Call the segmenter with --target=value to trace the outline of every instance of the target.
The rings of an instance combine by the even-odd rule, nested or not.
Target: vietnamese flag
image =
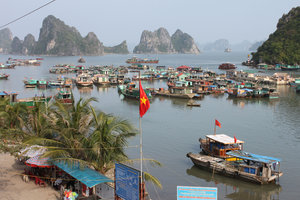
[[[215,120],[215,126],[219,126],[221,129],[221,123],[217,120]]]
[[[237,141],[237,139],[234,135],[234,143],[238,142]]]
[[[145,92],[142,87],[141,82],[140,80],[139,82],[139,88],[140,96],[139,94],[140,98],[140,102],[139,107],[140,117],[142,118],[143,116],[147,111],[150,107],[150,103],[148,98]]]

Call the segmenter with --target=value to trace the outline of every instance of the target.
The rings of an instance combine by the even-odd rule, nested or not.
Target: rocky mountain
[[[170,36],[168,32],[165,28],[159,28],[159,29],[153,32],[145,30],[142,34],[141,36],[140,43],[134,48],[133,53],[139,54],[139,53],[162,54],[167,53],[165,54],[180,53],[190,53],[195,54],[200,53],[200,52],[193,39],[190,35],[187,34],[182,32],[181,30],[177,30],[170,38]]]
[[[104,49],[103,44],[99,41],[97,37],[94,33],[89,33],[84,39],[81,35],[75,28],[67,25],[62,21],[55,17],[51,15],[43,20],[42,28],[40,30],[39,38],[35,47],[34,54],[56,55],[61,56],[67,56],[90,55],[101,55],[104,53]]]
[[[262,45],[264,41],[260,41],[256,42],[249,47],[249,51],[257,51],[258,48]]]
[[[134,48],[133,53],[138,53],[136,54],[143,53],[157,54],[166,53],[175,53],[175,50],[172,44],[170,35],[169,35],[168,31],[164,28],[159,28],[159,29],[153,32],[147,30],[143,31],[141,36],[139,45],[138,45]]]
[[[189,34],[185,33],[178,29],[172,36],[171,39],[171,41],[176,52],[186,54],[199,54],[200,52],[194,41],[194,40]]]
[[[230,45],[228,40],[226,39],[219,39],[215,41],[216,42],[206,44],[203,49],[205,51],[223,51],[227,48],[230,48]]]
[[[43,21],[38,40],[37,42],[32,34],[28,34],[24,39],[24,42],[17,37],[12,38],[12,34],[9,29],[4,29],[0,31],[0,53],[6,53],[26,55],[46,55],[67,56],[71,56],[94,55],[94,56],[101,55],[105,53],[109,53],[122,54],[129,53],[127,46],[126,41],[114,47],[104,47],[104,46],[93,32],[88,33],[86,37],[82,37],[80,33],[73,27],[68,26],[64,22],[50,15],[43,20]]]
[[[9,53],[11,48],[11,44],[13,39],[12,31],[11,33],[10,29],[6,28],[1,30],[0,31],[0,53]]]
[[[104,47],[104,52],[108,54],[129,54],[129,53],[126,41],[124,41],[120,44],[112,47]]]
[[[18,37],[14,37],[11,44],[11,49],[10,53],[15,54],[22,54],[23,41],[21,41]]]
[[[295,64],[300,64],[300,6],[295,8],[291,9],[289,13],[284,15],[280,18],[278,22],[276,31],[274,33],[270,34],[268,39],[257,49],[257,52],[252,54],[252,59],[256,64],[260,61],[270,64],[274,64],[281,63],[294,65]]]

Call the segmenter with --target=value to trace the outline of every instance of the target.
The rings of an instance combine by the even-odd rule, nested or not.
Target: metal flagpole
[[[141,172],[140,179],[140,186],[142,186],[143,180],[143,156],[142,145],[143,141],[142,138],[142,130],[141,121],[141,117],[139,114],[139,123],[140,139],[140,174]],[[140,70],[139,73],[139,84],[141,80],[140,79]],[[139,104],[141,104],[140,99],[139,100]],[[139,86],[139,90],[141,89]]]

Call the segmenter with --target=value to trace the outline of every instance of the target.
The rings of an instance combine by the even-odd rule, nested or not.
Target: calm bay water
[[[300,95],[295,93],[294,89],[285,86],[281,86],[277,88],[280,93],[280,99],[276,100],[236,100],[228,99],[226,95],[216,96],[210,95],[199,101],[201,107],[188,108],[185,100],[162,98],[155,97],[151,103],[151,107],[142,120],[144,157],[155,159],[162,163],[163,167],[153,167],[148,163],[144,163],[144,169],[159,179],[163,186],[163,190],[153,187],[152,183],[147,183],[147,189],[152,199],[157,200],[171,200],[176,199],[176,186],[191,186],[218,187],[218,199],[296,199],[300,198],[299,188],[300,184],[300,158],[299,154],[300,148]],[[209,173],[194,166],[190,159],[186,157],[187,152],[200,152],[198,139],[208,134],[213,134],[214,118],[222,123],[222,128],[217,128],[217,133],[224,133],[231,136],[235,135],[239,139],[245,141],[245,150],[253,153],[282,158],[281,169],[284,174],[280,179],[280,185],[268,185],[262,186]],[[25,77],[55,79],[57,75],[49,74],[49,68],[56,64],[76,64],[79,57],[45,57],[41,66],[18,66],[14,69],[0,71],[10,74],[9,80],[0,80],[0,90],[19,92],[19,98],[29,97],[42,94],[55,95],[57,91],[53,89],[49,90],[25,89],[22,81]],[[103,111],[129,120],[138,128],[138,102],[120,98],[116,87],[98,88],[94,86],[93,89],[85,89],[79,90],[75,86],[73,92],[77,100],[81,97],[98,97],[98,102],[92,105]],[[161,65],[177,67],[183,65],[200,66],[204,69],[211,69],[221,73],[217,68],[220,63],[231,62],[236,64],[239,70],[248,68],[240,65],[241,62],[247,59],[248,52],[236,52],[226,53],[220,52],[218,53],[203,53],[199,55],[142,55],[138,57],[159,58]],[[94,65],[125,65],[125,61],[131,55],[108,55],[99,57],[85,57],[87,66]],[[152,83],[143,82],[143,87],[166,87],[165,81],[157,81]],[[131,159],[139,158],[139,148],[128,148],[127,153]],[[19,58],[30,58],[26,57],[7,55],[0,55],[0,62],[5,62],[8,57]],[[129,139],[129,146],[139,145],[139,136]],[[69,74],[65,76],[72,77],[76,74]]]

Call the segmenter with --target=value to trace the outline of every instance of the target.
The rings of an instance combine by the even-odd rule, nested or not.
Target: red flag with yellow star
[[[150,107],[150,103],[148,98],[145,92],[142,87],[141,82],[142,81],[139,81],[139,85],[140,99],[139,109],[140,113],[140,117],[142,118],[143,116],[147,111]]]

